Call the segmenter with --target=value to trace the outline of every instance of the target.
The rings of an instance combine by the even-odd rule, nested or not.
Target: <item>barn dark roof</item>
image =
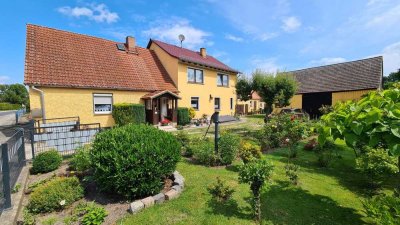
[[[383,56],[371,58],[323,66],[316,67],[292,71],[291,72],[299,83],[299,90],[296,92],[300,94],[304,93],[327,92],[347,91],[371,89],[376,89],[381,88],[383,72]]]

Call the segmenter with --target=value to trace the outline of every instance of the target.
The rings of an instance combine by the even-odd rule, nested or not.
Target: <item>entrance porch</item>
[[[167,120],[173,123],[177,124],[177,117],[178,99],[182,99],[178,95],[168,90],[162,91],[156,91],[145,95],[141,98],[145,101],[146,118],[146,122],[151,123],[149,124],[157,125],[163,121]]]

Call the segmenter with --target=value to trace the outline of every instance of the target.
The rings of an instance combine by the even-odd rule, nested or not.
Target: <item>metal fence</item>
[[[35,127],[42,128],[51,127],[62,126],[71,125],[75,125],[80,124],[80,118],[78,117],[65,117],[61,118],[56,118],[44,119],[36,120],[35,123]]]
[[[5,209],[11,208],[12,204],[11,199],[11,191],[15,186],[18,178],[22,169],[25,165],[25,156],[24,133],[24,129],[18,129],[15,134],[8,139],[5,143],[1,144],[0,167],[0,191],[2,192],[0,195],[0,213]]]
[[[56,126],[43,127],[43,126],[34,128],[30,131],[32,152],[33,157],[39,153],[53,149],[57,150],[61,155],[69,155],[74,153],[76,148],[91,143],[97,133],[100,132],[101,127],[99,123],[85,124],[81,124],[77,123],[75,124],[71,124]]]

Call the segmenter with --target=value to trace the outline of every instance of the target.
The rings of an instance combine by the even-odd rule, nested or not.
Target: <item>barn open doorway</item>
[[[321,92],[319,93],[308,93],[302,94],[302,109],[308,113],[312,119],[318,118],[322,115],[318,108],[320,108],[324,105],[331,105],[332,103],[332,93],[330,92]]]

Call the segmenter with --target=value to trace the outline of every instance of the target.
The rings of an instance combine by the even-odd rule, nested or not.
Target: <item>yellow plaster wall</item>
[[[301,94],[298,94],[294,95],[290,101],[290,107],[293,108],[302,108],[302,96]]]
[[[221,87],[217,86],[217,71],[205,68],[190,66],[179,62],[178,67],[178,85],[180,93],[179,95],[183,98],[178,102],[179,107],[191,107],[191,97],[199,97],[199,109],[196,113],[196,118],[200,118],[204,114],[211,116],[214,112],[214,99],[210,99],[210,94],[213,98],[219,96],[221,104],[220,111],[220,115],[234,115],[236,103],[236,94],[235,87],[237,80],[236,74],[222,73],[229,75],[229,87]],[[203,70],[204,84],[196,84],[188,83],[187,78],[187,67],[199,69]],[[230,98],[233,98],[233,105],[232,109],[230,109]]]
[[[366,90],[352,91],[340,92],[336,92],[332,93],[332,105],[334,105],[338,102],[343,102],[349,100],[357,100],[361,99],[361,97],[371,91],[376,91],[376,89],[372,89],[370,90]]]
[[[111,114],[102,115],[94,114],[93,105],[93,94],[98,93],[102,93],[113,94],[113,103],[144,103],[140,98],[149,92],[122,91],[112,90],[79,89],[61,88],[53,88],[37,87],[44,92],[46,119],[55,118],[79,116],[81,123],[101,123],[101,127],[109,127],[114,125],[114,121]],[[30,98],[30,105],[31,109],[41,109],[40,100],[40,96],[38,92],[31,89],[29,90]]]
[[[151,44],[150,49],[154,51],[160,60],[162,64],[167,71],[170,76],[177,87],[179,91],[178,82],[178,59],[175,58],[171,56],[163,50],[157,45],[155,44]]]

